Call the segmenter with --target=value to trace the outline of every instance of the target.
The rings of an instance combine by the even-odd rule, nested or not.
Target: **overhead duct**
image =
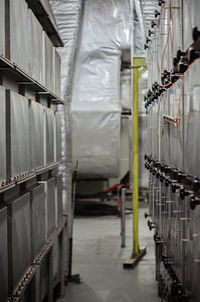
[[[79,178],[103,179],[114,177],[118,177],[119,173],[120,151],[120,128],[121,116],[120,93],[120,62],[121,50],[130,49],[132,33],[130,6],[129,0],[116,0],[112,1],[104,0],[100,1],[94,0],[86,0],[85,2],[80,53],[72,103],[73,135],[73,161],[78,160],[79,164]]]

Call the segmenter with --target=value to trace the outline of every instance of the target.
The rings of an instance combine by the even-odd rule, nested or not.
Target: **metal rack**
[[[65,105],[63,100],[59,96],[59,75],[60,65],[59,56],[54,46],[63,46],[48,0],[15,2],[3,0],[2,14],[5,14],[6,31],[2,29],[3,42],[5,43],[0,60],[1,109],[2,131],[0,138],[2,149],[1,159],[3,163],[0,188],[1,242],[5,242],[0,246],[0,250],[4,264],[2,270],[2,280],[0,286],[0,301],[29,301],[40,302],[47,298],[49,302],[53,301],[56,296],[64,296],[64,283],[65,263],[64,259],[67,222],[67,217],[63,215],[63,194],[62,173],[59,173],[59,166],[62,162],[61,153],[61,139],[60,118],[57,109],[57,105]],[[13,20],[17,21],[20,17],[33,23],[29,23],[29,30],[34,23],[36,28],[33,35],[25,30],[24,22],[15,24]],[[52,69],[58,71],[52,77],[52,81],[43,80],[43,75],[50,74]],[[48,41],[48,46],[52,55],[45,51],[44,36]],[[42,64],[35,64],[35,73],[29,66],[33,66],[32,57]],[[28,44],[30,49],[38,49],[41,51],[28,54]],[[17,57],[11,57],[11,49]],[[18,47],[15,47],[15,41],[18,41]],[[44,68],[45,64],[53,68]],[[28,66],[27,54],[30,61]],[[15,18],[11,17],[15,11]],[[33,38],[34,44],[29,42]],[[17,35],[21,35],[21,41]],[[38,45],[35,40],[40,41]],[[56,84],[54,78],[58,79]],[[11,21],[13,21],[11,30]],[[38,58],[42,58],[41,62]]]
[[[199,99],[200,93],[199,88],[200,26],[198,15],[200,4],[198,0],[191,1],[183,0],[160,0],[157,4],[155,13],[146,25],[146,41],[145,48],[147,52],[147,62],[149,73],[148,91],[145,97],[145,105],[148,121],[148,142],[149,148],[145,157],[145,167],[149,172],[149,214],[145,213],[145,218],[149,217],[147,224],[150,230],[154,230],[154,236],[156,252],[156,279],[158,283],[158,293],[162,300],[175,302],[180,301],[186,302],[190,301],[197,302],[200,298],[200,292],[197,283],[200,273],[199,259],[200,249],[199,224],[200,210],[200,189],[199,156],[200,147],[199,142]]]
[[[57,47],[63,47],[64,45],[62,41],[58,32],[58,30],[54,21],[52,17],[54,16],[50,16],[43,4],[42,4],[40,0],[26,0],[27,3],[29,7],[34,13],[37,18],[51,40],[54,46]]]
[[[64,104],[64,101],[59,98],[53,93],[48,90],[48,89],[32,78],[22,70],[16,65],[12,63],[7,59],[4,57],[0,55],[0,71],[5,74],[10,76],[10,77],[15,79],[20,87],[24,86],[28,86],[31,87],[31,90],[35,91],[36,95],[45,95],[45,96],[51,103],[56,104]]]
[[[60,284],[60,295],[61,297],[64,293],[64,273],[63,268],[64,252],[64,242],[65,238],[64,229],[66,228],[67,224],[67,217],[63,216],[62,220],[60,221],[59,225],[52,233],[47,240],[34,260],[27,269],[15,288],[12,296],[9,296],[7,302],[15,302],[20,301],[20,300],[23,296],[23,295],[28,288],[31,282],[38,272],[41,264],[43,262],[44,258],[50,256],[48,257],[52,258],[52,256],[51,252],[56,239],[56,238],[60,237],[62,247],[61,251],[60,264],[61,277]],[[52,296],[49,297],[50,301],[53,301],[53,287],[54,289],[52,278],[52,268],[50,268],[49,271],[49,279],[51,280],[51,284],[49,284],[49,289],[50,287],[51,291],[48,295],[52,295]],[[50,263],[52,264],[52,259],[50,259]],[[36,285],[39,287],[39,284]]]

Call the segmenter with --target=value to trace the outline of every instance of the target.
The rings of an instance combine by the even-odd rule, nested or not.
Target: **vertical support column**
[[[125,211],[126,195],[126,189],[124,188],[122,188],[122,197],[121,202],[122,200],[121,205],[121,235],[122,239],[121,246],[123,248],[125,248],[125,233],[126,235],[125,228],[125,222],[126,224],[125,217]]]
[[[133,151],[132,160],[133,182],[132,194],[133,206],[133,226],[132,224],[133,230],[133,243],[132,258],[127,260],[123,264],[123,268],[133,268],[140,259],[144,256],[146,252],[146,248],[140,250],[139,246],[138,223],[138,204],[139,206],[138,198],[139,189],[138,191],[139,184],[138,179],[139,179],[138,162],[138,134],[139,130],[138,123],[138,81],[142,74],[146,69],[146,63],[145,58],[141,57],[134,57],[133,60],[133,95],[132,118],[133,119],[132,126],[132,145]]]
[[[136,64],[135,59],[133,59],[133,102],[132,113],[133,117],[132,134],[132,140],[133,156],[132,160],[133,182],[132,189],[133,211],[133,246],[132,257],[134,257],[138,254],[139,250],[138,229],[138,179],[139,175],[138,168],[138,82],[139,74],[138,67],[134,65]]]

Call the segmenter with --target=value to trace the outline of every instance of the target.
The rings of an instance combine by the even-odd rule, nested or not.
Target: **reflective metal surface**
[[[57,162],[61,161],[62,157],[61,159],[61,148],[62,150],[61,141],[61,117],[60,113],[56,112],[55,114],[55,118],[56,128],[55,126],[56,131],[56,135],[55,144],[56,144],[55,149],[55,153],[56,157],[55,161]]]
[[[42,38],[42,27],[30,9],[28,9],[27,14],[27,41],[28,61],[28,72],[30,76],[31,76],[38,81],[38,82],[43,84],[43,74],[42,63],[43,65],[42,56],[42,45],[43,47]]]
[[[44,114],[45,120],[45,135],[44,144],[45,160],[45,164],[47,165],[53,163],[55,160],[55,114],[53,110],[46,108],[45,109],[45,116]]]
[[[31,166],[30,161],[29,126],[29,115],[28,100],[24,97],[10,90],[10,110],[11,118],[10,116],[11,122],[11,177],[13,177],[29,171]]]
[[[54,93],[59,97],[61,97],[61,58],[59,54],[56,49],[55,47],[53,50],[53,66],[54,80],[53,78],[54,84]]]
[[[58,225],[62,217],[63,213],[63,187],[62,178],[62,174],[60,174],[56,176],[56,217],[57,225]]]
[[[0,88],[0,127],[1,131],[0,136],[0,183],[1,185],[2,181],[5,181],[6,177],[6,129],[5,110],[5,88],[4,90],[1,86]]]
[[[37,254],[44,244],[45,242],[45,218],[44,220],[45,214],[45,193],[44,184],[41,184],[31,190],[30,193],[30,215],[31,219],[30,222],[31,242],[31,255],[32,261],[36,256]]]
[[[200,109],[199,101],[200,93],[200,84],[199,80],[200,62],[198,60],[192,64],[187,65],[187,71],[182,73],[182,77],[171,85],[162,86],[167,90],[148,107],[148,120],[149,152],[155,160],[159,161],[160,166],[154,167],[150,174],[149,181],[150,186],[149,203],[151,217],[155,227],[155,232],[162,244],[163,250],[163,255],[169,257],[169,263],[185,292],[186,301],[200,301],[200,291],[197,283],[200,273],[199,259],[200,251],[199,220],[200,216],[199,197],[199,188],[195,188],[195,176],[200,177],[199,167],[200,137],[199,113]],[[157,8],[162,16],[154,19],[156,24],[147,53],[147,62],[151,75],[147,82],[150,90],[155,81],[161,84],[161,75],[165,68],[170,72],[173,67],[173,59],[178,49],[186,51],[193,41],[192,32],[193,25],[200,28],[199,17],[200,2],[196,0],[192,1],[182,0],[171,1],[167,0],[162,8]],[[169,280],[165,285],[168,291],[171,287]],[[193,195],[198,199],[197,203],[193,199]],[[147,1],[152,4],[152,9],[154,9],[153,1]],[[170,165],[167,169],[163,165]]]
[[[0,248],[0,269],[1,273],[0,292],[0,300],[3,302],[7,301],[8,289],[8,251],[7,232],[7,210],[4,206],[4,208],[0,208],[0,243],[1,241]]]
[[[34,101],[30,101],[29,109],[30,119],[30,146],[31,164],[31,168],[34,169],[39,168],[44,166],[44,130],[43,132],[44,126],[44,107]]]
[[[26,72],[28,72],[28,63],[27,42],[26,40],[27,38],[26,32],[27,28],[27,5],[25,1],[17,0],[10,0],[10,60],[20,67],[21,68]],[[8,20],[5,21],[8,22]]]
[[[26,269],[30,263],[30,195],[31,194],[27,193],[22,196],[8,203],[8,250],[8,256],[9,254],[8,264],[9,292],[12,293],[14,288],[16,284],[20,279]]]
[[[53,80],[54,82],[53,67],[53,46],[51,42],[46,33],[46,32],[43,31],[43,69],[44,85],[51,91],[53,91],[54,85]]]
[[[56,225],[56,184],[55,177],[53,177],[46,181],[40,181],[39,183],[43,184],[44,185],[45,193],[45,213],[44,217],[45,227],[45,235],[46,239],[47,239],[55,227]]]

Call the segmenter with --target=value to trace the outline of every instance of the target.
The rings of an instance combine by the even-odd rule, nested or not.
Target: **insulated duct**
[[[120,92],[120,61],[121,51],[131,48],[131,38],[132,32],[130,6],[129,0],[105,0],[99,1],[95,0],[86,0],[85,2],[81,45],[73,97],[72,104],[73,134],[73,159],[79,161],[79,178],[103,179],[114,177],[118,177],[119,173],[120,151],[120,129],[121,115]]]

